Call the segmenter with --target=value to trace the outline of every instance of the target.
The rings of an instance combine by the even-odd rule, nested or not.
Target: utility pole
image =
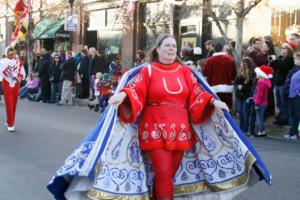
[[[28,14],[29,16],[28,24],[28,28],[27,32],[28,31],[26,43],[26,52],[28,67],[28,74],[30,74],[33,70],[32,62],[33,60],[33,54],[32,54],[33,52],[31,46],[32,46],[31,41],[32,43],[31,37],[32,27],[33,29],[32,24],[32,5],[30,0],[28,7],[29,6]]]
[[[70,50],[72,51],[73,50],[72,46],[73,40],[73,31],[70,31]],[[73,9],[74,1],[76,0],[69,0],[70,7],[71,15],[73,15]]]
[[[9,42],[10,29],[8,28],[10,28],[9,24],[8,15],[8,4],[7,0],[5,0],[5,46],[8,46]]]
[[[174,4],[170,3],[170,27],[169,25],[170,31],[170,35],[174,35]]]
[[[39,20],[41,21],[43,17],[43,0],[40,0],[40,4],[39,7],[40,5],[39,12]],[[44,48],[44,40],[39,40],[39,50],[41,47]]]

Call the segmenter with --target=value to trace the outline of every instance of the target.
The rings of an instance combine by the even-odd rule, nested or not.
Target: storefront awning
[[[32,37],[36,39],[44,39],[55,38],[55,35],[59,29],[63,26],[65,22],[64,17],[56,18],[52,17],[54,18],[47,18],[43,19],[37,24],[36,24],[32,33]]]

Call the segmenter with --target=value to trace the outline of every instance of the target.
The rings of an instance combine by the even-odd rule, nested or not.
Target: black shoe
[[[282,124],[283,122],[279,120],[277,120],[273,122],[273,124],[278,126],[282,126]]]
[[[27,94],[27,98],[31,101],[32,101],[32,95],[31,94]]]
[[[285,121],[281,121],[280,125],[283,126],[289,126],[290,125],[289,122]]]
[[[285,121],[277,120],[273,122],[274,125],[281,126],[289,126],[290,125],[289,122]]]
[[[94,105],[92,105],[88,104],[89,109],[92,110],[94,107]]]

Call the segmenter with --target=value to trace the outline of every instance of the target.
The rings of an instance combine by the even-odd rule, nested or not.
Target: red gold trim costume
[[[15,115],[18,97],[20,87],[20,83],[25,77],[25,71],[23,66],[23,62],[13,57],[14,58],[5,58],[0,60],[0,76],[3,78],[2,83],[2,89],[3,91],[6,108],[7,122],[8,130],[10,131],[14,131],[14,127]]]
[[[199,85],[189,69],[176,62],[172,64],[167,65],[156,62],[152,62],[149,66],[141,70],[134,80],[128,87],[121,90],[126,93],[128,98],[120,106],[120,116],[121,120],[127,123],[132,123],[137,120],[137,116],[141,113],[141,118],[138,126],[139,142],[142,150],[148,150],[156,176],[154,189],[157,196],[170,199],[172,198],[173,192],[172,178],[175,174],[181,162],[185,150],[191,149],[195,141],[195,136],[189,121],[193,123],[198,124],[204,121],[210,116],[214,109],[214,107],[211,103],[213,96],[208,93]]]

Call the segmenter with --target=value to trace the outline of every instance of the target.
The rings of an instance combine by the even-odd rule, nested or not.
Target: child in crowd
[[[101,72],[97,72],[95,78],[93,82],[94,84],[94,91],[95,91],[94,93],[95,99],[91,101],[88,104],[88,106],[90,109],[94,109],[95,112],[98,112],[99,110],[99,104],[100,90],[98,90],[98,85],[102,79],[102,74]]]
[[[30,95],[37,93],[38,91],[40,80],[35,72],[31,72],[29,76],[29,77],[26,78],[26,82],[25,86],[24,86],[20,89],[19,94],[20,98],[22,99]]]
[[[119,55],[115,55],[115,56],[113,60],[109,65],[109,74],[112,76],[121,76],[122,73],[121,72],[122,69],[120,60],[120,56]]]
[[[250,98],[251,94],[251,89],[253,85],[253,69],[250,62],[250,58],[245,57],[242,61],[240,71],[234,81],[235,96],[236,98],[237,112],[239,117],[240,127],[243,132],[248,135],[249,135],[248,130],[249,132],[249,108],[247,103],[247,99]]]
[[[288,87],[288,94],[290,110],[289,116],[291,124],[291,128],[290,129],[289,134],[283,136],[285,137],[283,138],[296,140],[297,138],[297,134],[299,134],[300,122],[300,52],[296,52],[294,55],[294,62],[295,66],[290,72],[284,85]]]
[[[258,127],[257,137],[258,136],[266,136],[265,128],[264,123],[264,114],[266,109],[268,105],[268,100],[269,90],[272,86],[272,82],[268,79],[272,78],[272,74],[273,70],[270,66],[263,65],[254,69],[257,76],[258,80],[254,97],[253,98],[255,106],[256,115],[256,119]]]
[[[191,60],[187,60],[189,61],[184,62],[188,68],[189,67],[191,70],[196,71],[197,69],[197,67],[195,66],[193,61]]]
[[[113,87],[111,77],[108,73],[104,73],[102,79],[97,85],[98,86],[98,90],[100,90],[99,103],[101,110],[102,112],[108,104],[109,97],[113,94]]]
[[[115,87],[117,86],[121,76],[122,76],[123,72],[120,60],[120,56],[118,55],[116,55],[113,61],[110,63],[109,68],[109,75],[111,75],[112,86],[113,85]]]

